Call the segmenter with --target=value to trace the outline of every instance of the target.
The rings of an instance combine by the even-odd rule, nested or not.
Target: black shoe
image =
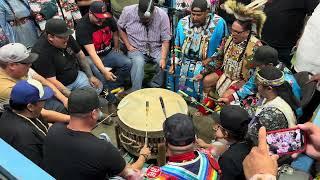
[[[120,101],[115,95],[111,93],[106,89],[105,90],[104,89],[100,95],[107,100],[109,104],[113,104],[117,105]]]

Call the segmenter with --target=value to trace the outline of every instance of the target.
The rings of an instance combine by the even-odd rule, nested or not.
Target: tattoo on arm
[[[71,92],[68,88],[64,87],[65,88],[61,88],[60,91],[61,93],[67,97],[69,97],[69,96]]]
[[[89,78],[91,78],[93,75],[92,71],[88,62],[87,61],[85,56],[83,52],[81,51],[77,54],[77,58],[81,68],[87,76]]]

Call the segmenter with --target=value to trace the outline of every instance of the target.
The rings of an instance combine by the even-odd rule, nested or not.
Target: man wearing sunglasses
[[[105,89],[111,90],[124,85],[125,80],[129,79],[131,66],[131,60],[121,53],[119,45],[119,40],[118,29],[115,21],[112,16],[107,10],[108,9],[105,3],[101,1],[94,1],[90,6],[89,13],[84,16],[79,22],[76,29],[76,36],[77,40],[81,46],[90,64],[94,74],[98,77],[103,84]]]

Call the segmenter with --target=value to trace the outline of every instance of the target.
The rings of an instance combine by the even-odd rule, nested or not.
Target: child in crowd
[[[216,139],[212,144],[206,144],[203,140],[198,138],[196,141],[199,146],[205,148],[214,156],[219,159],[219,164],[221,168],[222,172],[222,179],[245,179],[242,167],[242,162],[251,149],[251,143],[246,141],[245,138],[247,132],[248,124],[250,120],[249,115],[244,109],[238,106],[232,105],[224,106],[220,114],[220,118],[214,126],[215,135]]]

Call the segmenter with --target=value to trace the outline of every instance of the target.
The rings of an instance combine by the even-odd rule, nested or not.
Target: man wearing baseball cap
[[[34,53],[30,53],[25,46],[19,43],[12,43],[4,46],[0,48],[0,67],[1,65],[0,74],[0,109],[4,110],[3,109],[3,105],[8,103],[9,98],[12,87],[16,84],[16,80],[15,81],[11,83],[5,80],[7,79],[20,79],[28,73],[31,65],[38,57],[38,55]]]
[[[48,124],[41,119],[40,113],[44,105],[46,100],[50,99],[53,95],[53,91],[48,87],[43,87],[40,82],[32,79],[27,80],[22,80],[18,82],[13,88],[11,92],[9,106],[5,106],[5,110],[2,115],[0,121],[0,138],[1,138],[36,164],[42,167],[42,148],[43,140],[47,133],[48,129]]]
[[[278,58],[278,54],[277,50],[269,46],[265,45],[265,46],[258,47],[253,57],[252,65],[257,69],[259,69],[266,66],[273,66],[279,69],[284,72],[284,76],[286,81],[291,85],[293,93],[298,100],[300,100],[301,96],[301,91],[300,87],[297,82],[292,73],[284,64],[280,62]],[[247,98],[247,97],[251,95],[255,95],[257,92],[257,88],[255,84],[255,74],[257,73],[253,73],[253,74],[247,82],[237,91],[227,98],[220,98],[220,100],[226,103],[230,103],[231,101],[238,100],[243,100]]]
[[[34,79],[40,81],[44,85],[49,86],[54,92],[55,97],[45,102],[45,109],[42,110],[41,114],[43,118],[50,122],[61,121],[69,121],[69,116],[61,113],[67,113],[63,104],[67,104],[67,98],[52,84],[46,80],[32,69],[30,68],[31,64],[35,62],[38,58],[38,54],[34,53],[30,53],[25,46],[19,43],[10,43],[0,48],[0,112],[4,111],[3,110],[3,104],[9,104],[10,94],[14,85],[20,80],[30,79]]]
[[[51,19],[46,22],[45,32],[39,39],[31,51],[39,54],[39,59],[33,63],[33,67],[35,71],[44,77],[53,84],[66,96],[68,97],[71,91],[78,88],[87,87],[91,87],[96,89],[97,93],[100,93],[102,90],[102,85],[100,81],[94,76],[88,63],[80,47],[76,41],[72,36],[73,30],[69,29],[65,21],[61,19]]]
[[[163,124],[163,129],[166,145],[167,150],[168,160],[167,164],[157,169],[158,174],[147,173],[147,178],[172,179],[218,179],[220,175],[220,169],[218,164],[210,154],[200,152],[194,150],[195,146],[196,135],[195,128],[193,124],[192,119],[188,116],[184,114],[179,113],[171,116],[166,119]],[[154,169],[158,167],[153,167]]]
[[[131,62],[129,58],[122,54],[120,50],[119,41],[118,29],[115,21],[112,16],[107,10],[106,4],[102,1],[94,1],[90,6],[89,13],[82,18],[78,23],[76,30],[76,38],[83,50],[89,62],[94,73],[100,80],[103,84],[105,89],[111,90],[124,85],[125,80],[129,79],[131,66]],[[110,68],[113,68],[111,73]]]
[[[227,105],[223,107],[220,113],[220,117],[218,121],[215,129],[216,133],[220,133],[227,142],[227,145],[230,147],[219,157],[219,164],[222,171],[222,175],[221,179],[225,180],[234,179],[245,179],[242,166],[242,162],[246,156],[250,152],[251,146],[251,142],[246,141],[245,138],[247,132],[248,126],[250,119],[248,112],[244,109],[239,106],[233,105]]]
[[[124,160],[117,149],[109,142],[95,137],[91,132],[95,126],[99,115],[99,109],[102,105],[95,91],[90,88],[80,88],[71,92],[68,104],[71,119],[69,124],[55,123],[50,129],[44,143],[44,159],[45,169],[50,174],[57,179],[105,179],[114,175],[119,175],[128,178],[130,171]],[[136,163],[132,164],[131,168],[141,169],[146,159],[144,159],[150,155],[150,150],[145,146],[140,152],[140,156]]]

